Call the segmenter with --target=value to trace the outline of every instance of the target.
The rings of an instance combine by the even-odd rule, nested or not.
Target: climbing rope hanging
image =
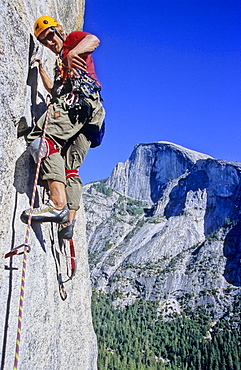
[[[27,257],[27,253],[29,252],[30,248],[28,244],[29,243],[29,239],[31,224],[33,210],[35,199],[40,169],[41,160],[43,156],[43,152],[46,133],[49,117],[51,106],[49,104],[46,114],[43,130],[43,134],[41,140],[37,165],[36,170],[34,183],[31,201],[30,209],[26,231],[25,237],[25,241],[23,244],[16,248],[5,256],[6,257],[12,256],[16,254],[22,254],[18,252],[20,248],[24,247],[23,256],[21,287],[19,305],[18,324],[16,344],[15,353],[14,365],[13,370],[17,370],[18,366],[19,352],[20,348],[21,332],[22,321],[23,309],[24,296],[25,280],[26,267]]]

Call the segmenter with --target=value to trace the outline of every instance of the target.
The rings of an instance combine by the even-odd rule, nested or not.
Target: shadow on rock
[[[199,190],[206,193],[206,199],[204,221],[204,232],[205,236],[212,235],[222,227],[226,226],[233,222],[238,222],[240,219],[241,201],[240,192],[240,182],[239,173],[233,165],[221,163],[213,161],[209,167],[207,162],[205,169],[199,169],[198,166],[202,166],[203,161],[199,161],[188,176],[179,180],[177,185],[174,186],[169,196],[169,201],[165,208],[164,215],[167,219],[171,217],[183,215],[185,211],[187,195],[189,191],[197,192]],[[197,202],[196,207],[201,206]],[[212,171],[216,171],[214,176]]]
[[[225,267],[224,276],[227,282],[235,286],[241,286],[241,222],[237,222],[239,223],[233,227],[228,233],[224,241],[224,249],[223,251],[224,255],[227,259],[226,265]]]
[[[183,213],[185,209],[185,205],[187,194],[190,190],[197,191],[198,189],[203,190],[208,187],[208,177],[205,171],[200,170],[193,172],[185,178],[181,178],[176,186],[172,190],[169,197],[170,198],[169,202],[166,206],[164,212],[165,217],[169,218],[173,216],[179,216]]]
[[[16,189],[17,193],[26,194],[29,200],[29,204],[31,204],[32,195],[35,173],[35,164],[27,148],[18,159],[15,166],[14,181],[13,185]],[[46,251],[44,242],[43,235],[40,223],[32,223],[32,228],[43,250]],[[40,198],[37,190],[35,198],[34,207],[38,207],[40,202]]]
[[[38,69],[36,65],[33,65],[34,61],[37,56],[39,50],[36,46],[33,39],[33,37],[30,33],[29,61],[29,70],[27,80],[27,85],[30,86],[31,90],[31,106],[32,124],[34,124],[46,110],[46,103],[44,98],[42,94],[38,91],[37,87],[38,77]]]

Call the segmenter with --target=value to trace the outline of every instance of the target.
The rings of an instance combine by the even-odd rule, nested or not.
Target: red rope
[[[21,288],[20,295],[19,305],[18,324],[16,344],[15,353],[15,357],[13,370],[17,370],[18,366],[19,353],[20,349],[21,333],[22,320],[23,310],[24,295],[25,281],[26,266],[27,258],[28,247],[28,243],[30,232],[32,216],[34,203],[36,194],[37,186],[39,175],[40,170],[41,160],[43,156],[44,143],[45,139],[47,126],[51,107],[50,104],[47,110],[44,124],[43,133],[40,146],[39,155],[37,164],[35,177],[32,195],[31,201],[30,210],[28,221],[25,237],[24,248],[24,252],[22,268]]]

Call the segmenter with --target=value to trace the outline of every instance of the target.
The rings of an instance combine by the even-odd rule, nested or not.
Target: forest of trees
[[[97,337],[99,350],[98,363],[98,370],[218,370],[241,370],[240,351],[240,307],[239,303],[230,308],[230,312],[217,322],[213,323],[211,318],[204,308],[200,308],[195,311],[187,311],[167,321],[162,319],[162,316],[157,314],[158,302],[138,300],[132,305],[125,308],[114,308],[112,302],[115,298],[93,290],[92,303],[94,326]]]

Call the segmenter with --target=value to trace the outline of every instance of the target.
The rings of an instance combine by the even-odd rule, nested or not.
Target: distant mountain
[[[227,313],[240,296],[241,270],[240,263],[241,245],[241,164],[215,159],[203,154],[166,142],[136,145],[129,159],[124,163],[118,163],[109,178],[86,185],[83,194],[87,225],[87,235],[92,285],[108,294],[117,293],[114,305],[127,306],[140,298],[158,301],[161,313],[167,315],[180,312],[184,309],[205,306],[217,319]]]

